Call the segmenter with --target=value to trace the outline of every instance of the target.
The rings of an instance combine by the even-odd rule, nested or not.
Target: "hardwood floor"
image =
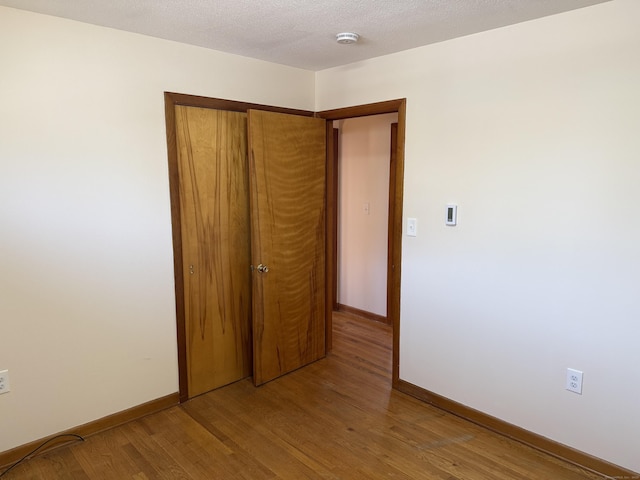
[[[335,314],[334,319],[334,351],[325,359],[257,388],[247,379],[198,397],[181,405],[90,437],[85,442],[63,447],[29,460],[8,473],[2,480],[33,479],[248,479],[421,479],[454,480],[573,480],[602,478],[446,413],[390,388],[391,362],[391,327],[347,314]]]

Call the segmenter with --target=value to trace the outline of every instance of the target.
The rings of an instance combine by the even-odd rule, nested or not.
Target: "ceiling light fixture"
[[[344,33],[340,33],[336,35],[336,41],[341,44],[352,44],[357,43],[359,39],[359,35],[355,33],[345,32]]]

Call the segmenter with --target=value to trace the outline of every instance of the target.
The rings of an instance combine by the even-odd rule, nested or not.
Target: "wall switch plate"
[[[0,372],[0,394],[8,393],[10,391],[9,374],[8,370],[3,370],[1,371]]]
[[[415,218],[407,218],[407,228],[406,232],[407,236],[417,237],[417,219]]]
[[[582,387],[583,373],[584,372],[569,368],[567,370],[566,385],[566,389],[570,391],[582,395]]]
[[[457,205],[452,204],[448,204],[450,205],[447,205],[446,216],[446,225],[451,226],[456,226],[457,224]]]

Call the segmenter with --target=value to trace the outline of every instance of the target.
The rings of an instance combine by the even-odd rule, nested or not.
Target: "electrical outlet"
[[[582,395],[582,389],[583,373],[584,372],[569,368],[567,370],[566,385],[566,389],[570,391]]]
[[[9,371],[7,370],[2,370],[4,371],[0,371],[0,394],[8,393],[10,390],[9,375]]]

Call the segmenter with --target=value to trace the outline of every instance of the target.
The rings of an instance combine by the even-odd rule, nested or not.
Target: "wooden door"
[[[246,113],[180,106],[176,106],[175,111],[181,222],[188,397],[192,397],[251,375],[251,345],[250,238]]]
[[[254,383],[258,385],[317,360],[325,355],[325,261],[326,141],[325,120],[256,110],[249,110],[248,115],[250,170],[251,234],[253,274],[253,333]]]

